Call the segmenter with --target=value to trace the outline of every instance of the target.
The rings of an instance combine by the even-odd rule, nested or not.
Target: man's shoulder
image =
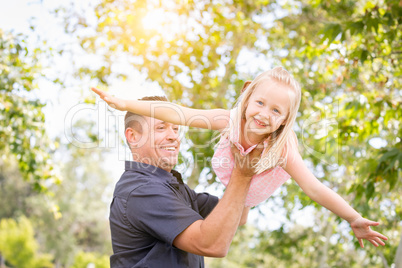
[[[157,189],[164,190],[168,188],[166,184],[162,181],[156,179],[148,174],[129,171],[125,171],[117,183],[115,188],[114,195],[122,198],[128,198],[130,194],[136,191],[147,192],[155,192]]]
[[[119,180],[116,184],[114,192],[114,196],[121,196],[119,197],[127,196],[133,191],[137,188],[147,184],[150,181],[148,177],[144,174],[137,173],[130,171],[125,171],[122,175]]]

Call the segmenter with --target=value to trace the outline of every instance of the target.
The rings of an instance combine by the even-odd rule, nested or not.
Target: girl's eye
[[[274,109],[274,112],[280,114],[280,111],[276,109]]]
[[[258,101],[256,102],[260,105],[263,105],[263,102],[262,101]]]

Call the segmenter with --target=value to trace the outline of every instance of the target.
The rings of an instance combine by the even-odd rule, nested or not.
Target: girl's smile
[[[264,122],[259,120],[256,118],[254,118],[255,125],[258,127],[264,128],[268,126],[269,125],[268,123],[264,123]]]
[[[272,79],[269,79],[258,85],[250,97],[246,108],[245,117],[246,121],[245,125],[245,129],[248,133],[248,137],[250,134],[260,136],[270,134],[277,130],[280,126],[285,124],[290,108],[290,98],[294,98],[293,92],[288,85]]]

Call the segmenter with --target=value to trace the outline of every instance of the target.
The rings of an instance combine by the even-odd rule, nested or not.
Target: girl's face
[[[246,133],[259,136],[265,136],[277,130],[280,126],[285,124],[285,121],[289,114],[290,106],[290,98],[294,98],[294,94],[291,88],[287,84],[272,79],[264,81],[255,88],[249,99],[245,113],[245,117],[246,121],[245,126]]]

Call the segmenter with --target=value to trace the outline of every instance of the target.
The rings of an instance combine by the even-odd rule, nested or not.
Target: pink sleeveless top
[[[230,111],[230,124],[234,124],[233,133],[229,133],[229,138],[223,139],[222,137],[215,150],[211,163],[215,173],[222,183],[227,186],[229,182],[234,165],[234,158],[231,152],[231,148],[230,143],[233,143],[239,150],[242,155],[247,155],[257,146],[255,145],[246,150],[242,146],[239,142],[240,132],[240,122],[237,122],[237,108],[235,108]],[[281,166],[277,166],[252,177],[249,191],[247,196],[245,206],[250,207],[255,206],[270,197],[276,189],[280,187],[284,182],[290,178],[290,176]],[[264,150],[267,150],[268,141],[264,140]]]

